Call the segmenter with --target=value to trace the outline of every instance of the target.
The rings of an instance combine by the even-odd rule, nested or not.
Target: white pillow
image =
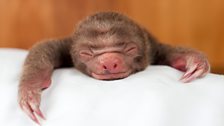
[[[72,68],[63,69],[59,69],[54,72],[52,79],[52,85],[48,89],[44,91],[42,97],[41,108],[47,119],[46,121],[42,121],[42,126],[127,126],[224,126],[224,76],[222,75],[210,74],[204,78],[196,80],[190,83],[181,83],[179,80],[183,73],[166,66],[149,66],[146,70],[130,76],[124,79],[112,81],[102,81],[91,78]],[[3,126],[33,126],[37,125],[33,122],[22,112],[17,103],[17,91],[18,81],[24,59],[27,54],[27,52],[23,50],[13,49],[0,49],[0,83],[0,97],[1,101],[0,108],[0,124]]]

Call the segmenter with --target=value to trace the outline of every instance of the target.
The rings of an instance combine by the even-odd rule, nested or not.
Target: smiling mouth
[[[112,73],[103,74],[99,74],[92,72],[91,76],[92,74],[92,78],[93,77],[100,80],[110,80],[121,79],[126,77],[130,75],[131,71],[126,71],[126,72]]]

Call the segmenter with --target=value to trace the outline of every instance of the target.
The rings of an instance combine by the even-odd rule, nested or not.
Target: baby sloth
[[[23,111],[34,121],[39,124],[39,122],[35,115],[37,115],[44,119],[43,115],[39,108],[40,104],[42,90],[50,86],[51,80],[51,76],[54,69],[62,67],[74,66],[74,67],[87,75],[100,80],[108,80],[121,79],[127,77],[132,74],[145,69],[149,65],[167,65],[184,72],[184,74],[181,79],[182,82],[189,82],[197,78],[205,76],[210,71],[210,66],[206,57],[200,52],[190,49],[178,47],[172,47],[168,45],[160,43],[150,35],[148,31],[137,24],[134,21],[123,15],[115,12],[100,12],[88,17],[79,23],[74,33],[70,37],[59,40],[49,40],[35,45],[30,51],[25,61],[19,87],[18,98],[19,103]]]

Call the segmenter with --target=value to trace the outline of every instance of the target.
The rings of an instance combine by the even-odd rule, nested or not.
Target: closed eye
[[[88,58],[86,57],[92,57],[93,55],[91,51],[87,50],[82,50],[81,52],[80,50],[80,54],[79,52],[80,56]]]
[[[128,51],[125,52],[131,52],[135,50],[136,48],[137,47],[132,47],[126,50]]]
[[[129,55],[134,54],[138,53],[137,52],[137,47],[134,45],[130,46],[129,46],[125,49],[125,53]]]

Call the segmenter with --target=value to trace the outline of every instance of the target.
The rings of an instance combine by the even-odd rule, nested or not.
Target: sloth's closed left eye
[[[130,54],[136,51],[138,49],[134,46],[128,48],[124,51],[128,54]]]

